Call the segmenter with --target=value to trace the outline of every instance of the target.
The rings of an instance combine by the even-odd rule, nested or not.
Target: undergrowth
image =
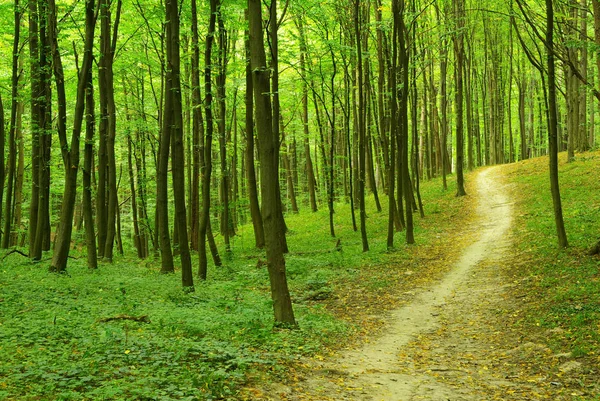
[[[225,267],[211,267],[207,282],[196,281],[195,293],[181,291],[179,275],[160,275],[158,260],[140,261],[129,256],[117,258],[113,264],[102,263],[97,271],[89,271],[85,265],[85,255],[74,251],[66,275],[48,274],[49,254],[41,263],[33,263],[17,253],[0,254],[0,340],[0,399],[41,400],[164,399],[199,400],[238,399],[240,388],[257,372],[268,372],[273,379],[286,374],[287,366],[303,356],[311,356],[347,343],[366,330],[358,318],[394,305],[389,296],[408,268],[418,273],[423,257],[418,250],[439,239],[457,218],[464,201],[454,197],[454,188],[442,192],[439,179],[423,185],[422,191],[427,217],[422,220],[415,214],[417,246],[405,246],[402,232],[396,234],[396,249],[389,253],[386,246],[387,222],[386,204],[379,213],[370,199],[367,220],[371,252],[363,253],[359,232],[352,231],[349,205],[336,203],[336,238],[330,237],[326,207],[313,214],[305,206],[300,214],[286,216],[290,254],[286,256],[291,293],[300,330],[273,329],[272,309],[263,252],[255,249],[251,225],[242,226],[232,241],[232,254],[224,255]],[[117,317],[146,317],[138,322]],[[335,249],[338,239],[342,249]]]
[[[526,310],[520,323],[527,330],[537,327],[538,335],[556,354],[567,353],[584,365],[577,386],[584,389],[599,378],[598,366],[600,357],[600,258],[588,255],[588,250],[597,242],[600,235],[600,184],[597,173],[600,169],[600,152],[579,154],[574,162],[567,163],[565,154],[560,155],[560,182],[565,226],[569,242],[568,249],[559,249],[549,188],[548,158],[539,158],[506,167],[510,181],[515,185],[515,196],[520,213],[516,220],[515,228],[521,254],[515,277],[523,282],[529,293],[529,302],[525,303]]]

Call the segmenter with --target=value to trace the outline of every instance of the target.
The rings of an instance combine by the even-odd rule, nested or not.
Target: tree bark
[[[205,98],[206,132],[204,143],[203,162],[204,171],[202,177],[202,210],[200,218],[199,233],[199,264],[198,277],[202,280],[206,280],[207,276],[207,263],[206,243],[207,229],[209,225],[211,196],[210,195],[210,182],[212,171],[212,145],[214,126],[212,106],[213,101],[212,76],[212,51],[216,26],[216,15],[220,6],[220,0],[210,0],[210,11],[208,31],[206,39],[204,80],[205,88]]]
[[[250,53],[249,33],[246,31],[246,39],[245,43],[246,53],[246,87],[245,102],[246,114],[245,118],[246,132],[246,151],[245,156],[248,194],[250,211],[254,232],[255,242],[255,246],[260,249],[264,248],[265,244],[265,237],[261,213],[259,204],[254,161],[254,146],[255,142],[254,135],[254,122],[253,107],[254,109],[252,75]]]
[[[200,177],[201,143],[203,132],[203,122],[200,85],[200,52],[198,26],[197,7],[196,0],[191,0],[191,7],[192,50],[191,62],[192,96],[191,104],[192,108],[192,179],[191,206],[191,216],[190,241],[192,249],[198,251],[199,247],[200,198]]]
[[[65,185],[61,210],[59,229],[57,235],[50,271],[61,273],[66,270],[68,257],[71,244],[72,225],[77,187],[77,176],[79,168],[80,138],[84,115],[86,92],[90,78],[93,56],[93,45],[95,25],[94,0],[86,0],[86,12],[84,55],[78,79],[77,93],[72,134],[70,145],[67,141],[66,114],[66,100],[64,86],[64,73],[58,43],[57,13],[55,0],[49,0],[49,31],[54,73],[57,91],[58,111],[58,132],[65,171]]]
[[[184,151],[182,101],[180,76],[179,23],[179,13],[177,0],[167,0],[165,4],[166,10],[167,38],[166,42],[167,48],[167,82],[166,87],[170,89],[165,94],[167,99],[172,98],[165,105],[164,111],[165,115],[165,128],[171,131],[172,145],[172,169],[175,210],[175,217],[180,241],[179,246],[183,288],[189,292],[194,290],[192,269],[187,230],[187,222],[185,201]],[[166,108],[169,103],[171,108]]]
[[[464,165],[464,130],[463,107],[463,82],[464,60],[464,41],[463,37],[464,21],[464,0],[454,0],[454,9],[456,20],[456,28],[454,37],[455,65],[455,77],[456,89],[455,96],[456,118],[456,163],[457,185],[457,191],[456,196],[465,196],[463,169]]]
[[[282,239],[285,235],[284,228],[279,222],[278,207],[281,203],[277,189],[278,175],[278,143],[273,131],[273,116],[269,91],[269,74],[263,40],[261,2],[257,0],[248,0],[249,30],[250,53],[256,115],[256,126],[258,135],[259,155],[261,163],[261,170],[262,214],[265,233],[267,260],[276,325],[296,326],[285,270],[284,245]]]
[[[83,214],[87,252],[87,263],[89,269],[97,269],[97,251],[92,204],[92,187],[94,140],[95,128],[95,105],[92,78],[92,73],[90,71],[86,88],[86,132],[84,152],[83,185]]]
[[[554,215],[559,247],[564,248],[568,247],[568,242],[564,226],[558,176],[558,156],[557,123],[556,84],[554,53],[554,41],[553,37],[554,31],[554,17],[553,4],[552,0],[546,0],[546,21],[547,25],[546,34],[547,62],[548,86],[548,108],[549,106],[548,118],[549,164],[551,190],[554,208]]]
[[[12,59],[11,98],[12,96],[9,132],[9,139],[8,143],[9,153],[8,169],[6,191],[6,199],[4,215],[4,225],[1,246],[4,250],[9,247],[11,232],[13,197],[13,189],[16,171],[17,151],[16,141],[17,119],[18,100],[19,78],[19,49],[21,16],[21,12],[19,0],[15,0],[14,5],[14,31],[13,42]]]
[[[360,223],[363,252],[369,251],[369,247],[366,226],[365,182],[366,168],[365,170],[366,148],[366,141],[365,102],[364,86],[362,44],[362,13],[360,0],[354,0],[354,24],[357,53],[357,74],[358,96],[358,108],[357,112],[358,116],[358,132],[359,142],[358,146],[359,152],[359,168],[358,191],[360,214]]]

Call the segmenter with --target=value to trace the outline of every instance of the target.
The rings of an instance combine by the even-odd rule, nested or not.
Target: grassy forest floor
[[[69,275],[47,274],[48,259],[35,265],[19,254],[0,255],[0,399],[36,400],[103,399],[275,400],[376,399],[374,388],[354,387],[354,376],[329,367],[345,353],[359,350],[389,334],[389,316],[441,282],[474,239],[478,205],[484,200],[475,196],[478,171],[467,175],[467,197],[455,198],[454,177],[450,178],[448,191],[442,191],[439,179],[422,184],[426,218],[416,218],[416,246],[405,246],[399,232],[395,252],[386,251],[387,213],[370,209],[368,223],[371,251],[363,255],[359,233],[353,233],[348,205],[336,204],[336,229],[342,250],[336,251],[336,240],[329,236],[326,207],[314,215],[305,209],[298,215],[288,215],[290,253],[286,262],[300,330],[273,330],[267,275],[262,253],[255,250],[249,225],[241,228],[223,267],[210,269],[208,282],[196,284],[196,293],[183,294],[178,276],[160,275],[157,260],[140,261],[125,257],[90,273],[85,267],[85,257],[70,260]],[[542,158],[497,168],[495,179],[502,182],[512,208],[511,245],[496,262],[476,266],[463,285],[483,288],[479,295],[457,290],[449,307],[432,314],[441,323],[406,342],[395,373],[428,375],[450,392],[468,388],[481,399],[537,399],[600,400],[600,307],[599,260],[585,253],[600,235],[600,153],[585,153],[569,164],[561,157],[561,177],[566,225],[571,248],[557,251],[547,179],[547,159]],[[467,339],[474,346],[459,359],[439,345],[458,345]],[[436,399],[424,390],[413,399]],[[487,296],[484,288],[498,287],[494,297]],[[118,318],[125,316],[141,317],[141,322]]]

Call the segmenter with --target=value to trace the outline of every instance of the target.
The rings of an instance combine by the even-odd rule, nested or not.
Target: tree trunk
[[[166,101],[164,109],[165,120],[164,124],[165,130],[169,130],[172,141],[172,169],[175,212],[179,238],[179,248],[182,277],[182,287],[189,292],[194,290],[192,269],[187,230],[186,203],[185,195],[184,156],[182,100],[180,77],[181,72],[180,65],[180,53],[179,44],[180,40],[179,29],[179,13],[177,0],[167,0],[165,4],[166,12],[166,31],[167,69],[166,86],[169,90],[165,93],[166,99],[171,98],[170,102]]]
[[[256,126],[258,135],[259,155],[261,163],[261,170],[262,214],[265,233],[267,261],[270,280],[275,320],[276,324],[296,326],[285,270],[284,247],[282,239],[285,235],[284,228],[279,222],[278,207],[281,203],[277,189],[278,175],[278,168],[277,161],[278,157],[276,137],[273,132],[273,117],[269,92],[269,70],[267,65],[263,39],[261,2],[257,0],[248,0],[249,34],[251,65],[256,113]]]
[[[192,109],[192,179],[191,202],[191,209],[190,213],[191,217],[190,238],[191,249],[198,251],[199,247],[200,196],[200,156],[201,140],[203,133],[203,122],[201,101],[200,80],[200,52],[198,26],[197,5],[196,0],[191,0],[191,19],[192,41],[191,69],[192,93],[191,105]]]
[[[210,11],[208,32],[206,38],[204,79],[205,87],[205,100],[206,132],[203,153],[203,165],[204,171],[202,177],[202,210],[200,218],[199,233],[199,264],[198,277],[202,280],[206,280],[207,276],[207,263],[206,243],[207,227],[209,226],[211,197],[210,194],[210,183],[212,171],[212,145],[214,126],[212,107],[213,100],[212,83],[212,51],[216,26],[216,20],[219,4],[219,0],[210,0]]]
[[[231,253],[230,236],[234,234],[232,230],[233,226],[231,218],[229,201],[230,193],[230,180],[227,162],[227,155],[226,102],[226,90],[225,86],[226,82],[227,62],[228,55],[227,40],[227,36],[219,4],[219,12],[217,13],[218,35],[218,59],[217,64],[218,72],[216,77],[218,112],[217,126],[219,133],[219,146],[221,175],[220,190],[222,203],[221,220],[221,232],[224,240],[226,253]]]
[[[298,16],[296,21],[300,37],[300,72],[302,80],[302,116],[304,148],[306,166],[305,166],[307,186],[309,195],[309,200],[312,212],[316,212],[318,209],[316,200],[315,179],[313,165],[310,148],[310,142],[309,137],[310,133],[309,126],[308,101],[308,70],[306,65],[307,51],[303,22],[303,16]]]
[[[97,252],[92,203],[92,188],[93,162],[95,123],[95,107],[92,78],[92,73],[90,71],[86,88],[86,133],[84,151],[83,186],[83,216],[85,228],[85,233],[87,253],[87,263],[89,269],[97,269]]]
[[[171,126],[176,123],[170,119],[173,118],[173,97],[169,93],[174,89],[171,87],[172,79],[166,79],[164,93],[164,104],[162,108],[163,114],[161,121],[162,124],[160,134],[159,154],[157,170],[157,184],[156,211],[158,223],[158,239],[161,257],[161,274],[174,273],[173,251],[171,247],[171,242],[169,228],[168,199],[168,172],[169,152],[171,145]]]
[[[547,61],[548,75],[548,104],[549,110],[548,117],[548,134],[550,161],[550,174],[551,190],[554,208],[554,214],[559,247],[564,248],[568,247],[568,242],[564,226],[558,176],[558,153],[557,130],[556,78],[555,73],[554,48],[554,41],[553,37],[554,29],[554,17],[553,4],[552,0],[546,0],[546,21],[547,25],[546,34]]]
[[[447,116],[448,105],[447,94],[447,69],[448,47],[446,38],[442,37],[440,40],[440,93],[441,99],[440,103],[441,115],[441,145],[440,143],[441,149],[441,170],[443,182],[443,189],[447,191],[447,181],[446,176],[448,172],[447,167],[448,163],[447,158],[448,117]],[[438,21],[441,25],[443,23],[438,6],[436,2],[436,10]]]
[[[14,29],[12,59],[12,74],[11,85],[12,89],[11,98],[12,96],[9,132],[9,139],[8,143],[9,153],[8,169],[6,191],[6,199],[4,215],[4,225],[1,246],[4,250],[9,247],[11,232],[13,197],[13,188],[16,172],[17,150],[16,141],[17,119],[19,78],[19,49],[21,16],[21,12],[19,0],[15,0],[14,5]]]
[[[279,81],[278,30],[280,22],[277,13],[277,0],[271,0],[269,9],[270,19],[269,30],[268,34],[270,41],[270,61],[272,73],[271,76],[272,116],[271,123],[273,124],[272,128],[274,147],[277,153],[277,157],[275,157],[275,167],[278,172],[279,170],[280,134],[279,129],[280,104],[279,93]],[[287,239],[285,234],[287,230],[283,214],[283,206],[281,200],[281,191],[279,179],[275,180],[277,194],[279,202],[275,204],[276,210],[275,218],[276,224],[280,226],[279,231],[284,234],[280,238],[284,253],[288,253]]]
[[[246,87],[245,102],[246,114],[245,118],[246,132],[246,151],[245,156],[248,194],[250,211],[254,232],[255,242],[255,246],[260,249],[264,248],[265,244],[265,237],[261,213],[258,198],[255,167],[254,162],[254,147],[255,141],[254,137],[253,92],[252,75],[250,55],[249,33],[247,31],[245,44],[246,52]]]
[[[464,131],[463,108],[463,82],[464,60],[464,42],[463,38],[464,14],[464,7],[463,0],[454,0],[454,8],[457,26],[454,37],[455,65],[455,76],[456,88],[455,97],[456,119],[456,162],[457,184],[457,191],[456,196],[465,196],[463,169],[464,165]]]
[[[399,5],[400,10],[398,33],[399,62],[401,70],[401,87],[407,89],[402,91],[400,98],[399,111],[401,150],[400,154],[402,158],[400,175],[402,178],[404,200],[406,215],[406,244],[414,244],[413,219],[413,204],[412,187],[410,179],[408,149],[409,136],[408,121],[408,102],[409,80],[409,54],[406,42],[406,28],[404,20],[404,14],[406,10],[406,6],[404,0],[400,0]],[[402,199],[399,197],[397,202],[401,203]]]
[[[358,117],[358,132],[359,142],[358,146],[359,158],[358,201],[359,199],[361,235],[363,252],[369,251],[369,247],[366,226],[365,182],[366,168],[366,144],[365,97],[363,69],[362,40],[362,13],[360,0],[354,0],[354,21],[355,37],[357,49],[357,75],[358,97],[357,111]]]
[[[71,142],[67,144],[66,111],[66,100],[64,86],[64,74],[57,37],[58,30],[57,23],[57,12],[54,0],[49,0],[49,32],[53,62],[54,75],[56,81],[58,108],[58,132],[65,172],[65,184],[58,232],[56,238],[55,247],[50,270],[54,272],[62,272],[66,270],[69,251],[71,244],[72,225],[77,187],[77,175],[79,167],[79,143],[84,115],[86,92],[91,74],[93,55],[93,44],[95,25],[94,6],[95,0],[86,0],[86,12],[84,56],[78,79],[76,102]]]

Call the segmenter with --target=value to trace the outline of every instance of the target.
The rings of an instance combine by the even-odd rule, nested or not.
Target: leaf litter
[[[586,392],[576,385],[576,378],[583,367],[568,354],[555,355],[541,338],[523,333],[522,319],[529,297],[525,280],[514,274],[515,266],[523,265],[522,254],[515,245],[516,238],[511,224],[515,210],[515,189],[504,177],[504,165],[478,171],[468,187],[469,196],[464,201],[464,214],[452,217],[464,229],[442,232],[427,246],[402,249],[408,254],[402,266],[388,266],[384,272],[392,283],[382,291],[361,291],[361,286],[350,283],[341,296],[328,302],[328,309],[360,326],[355,339],[341,349],[332,349],[327,354],[301,360],[289,366],[288,373],[282,380],[264,385],[249,386],[246,390],[247,399],[282,401],[374,400],[518,400],[545,399],[560,400],[585,399]],[[424,224],[436,224],[430,220]]]

